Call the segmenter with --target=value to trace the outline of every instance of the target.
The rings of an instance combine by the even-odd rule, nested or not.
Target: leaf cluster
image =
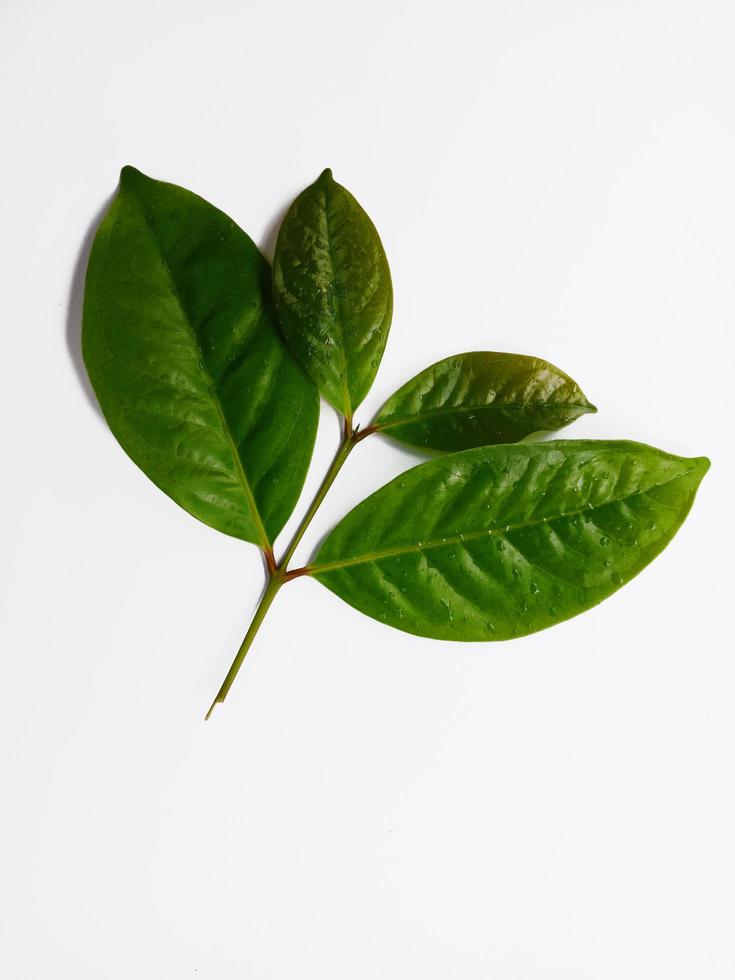
[[[595,409],[572,378],[543,358],[487,351],[454,354],[424,369],[388,398],[372,420],[361,429],[353,417],[375,380],[388,338],[393,310],[393,287],[385,251],[373,223],[356,199],[326,171],[296,198],[280,226],[272,269],[251,239],[225,213],[181,187],[151,179],[125,166],[117,195],[96,234],[86,277],[83,328],[83,358],[103,412],[120,445],[155,484],[198,520],[261,548],[269,575],[261,603],[213,706],[224,698],[274,597],[284,584],[307,574],[363,613],[391,626],[427,637],[468,641],[508,639],[544,629],[598,604],[637,574],[665,547],[682,524],[709,463],[705,458],[685,459],[633,441],[523,441],[527,436],[562,428]],[[295,549],[343,464],[360,442],[372,435],[400,441],[432,456],[372,494],[337,523],[308,566],[289,568]],[[273,544],[298,502],[311,459],[322,396],[342,418],[343,440],[314,500],[280,559]]]

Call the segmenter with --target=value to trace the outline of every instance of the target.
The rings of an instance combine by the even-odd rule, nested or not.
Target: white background
[[[735,312],[735,6],[723,0],[599,2],[240,2],[3,0],[0,27],[2,174],[2,673],[0,689],[0,974],[10,980],[345,980],[680,980],[735,978],[735,672],[732,641],[733,331]],[[362,617],[314,582],[300,580],[281,593],[226,704],[204,725],[203,716],[248,623],[263,577],[256,549],[199,524],[154,488],[114,443],[90,397],[79,359],[80,290],[91,233],[125,163],[195,190],[225,210],[270,253],[278,221],[290,199],[326,166],[359,197],[382,233],[397,289],[393,330],[382,369],[359,417],[363,423],[394,388],[431,361],[462,349],[499,349],[544,355],[573,375],[601,410],[568,431],[579,437],[628,437],[714,461],[690,517],[670,548],[631,585],[593,611],[550,631],[503,645],[453,645],[403,635]],[[310,548],[345,510],[417,458],[371,439],[351,458],[307,539]],[[335,419],[324,411],[309,493],[338,443]]]

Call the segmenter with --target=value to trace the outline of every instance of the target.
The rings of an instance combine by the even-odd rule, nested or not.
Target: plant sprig
[[[125,167],[118,193],[97,232],[87,270],[83,325],[83,358],[102,409],[118,442],[154,483],[200,521],[261,548],[268,574],[263,595],[236,657],[206,716],[225,698],[280,587],[308,574],[360,611],[388,625],[426,637],[471,641],[508,639],[546,628],[594,606],[630,580],[666,546],[683,522],[710,462],[703,458],[684,459],[635,442],[579,440],[523,443],[528,435],[561,428],[595,409],[571,377],[541,358],[485,351],[452,355],[426,368],[393,394],[364,429],[354,422],[354,414],[372,385],[387,343],[394,298],[388,263],[376,228],[353,196],[326,171],[292,203],[279,231],[272,271],[255,245],[230,218],[193,193]],[[404,473],[365,499],[338,523],[307,566],[289,567],[296,549],[350,453],[373,433],[399,440],[436,457]],[[273,545],[300,497],[316,438],[320,394],[341,417],[342,439],[331,466],[280,560]]]

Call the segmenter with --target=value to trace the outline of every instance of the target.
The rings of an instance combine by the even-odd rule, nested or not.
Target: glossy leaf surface
[[[87,271],[83,326],[83,353],[90,379],[109,425],[126,452],[158,486],[194,516],[225,533],[268,547],[296,505],[311,456],[318,419],[318,394],[281,339],[272,307],[269,266],[249,237],[226,215],[190,191],[151,179],[128,166],[122,172],[119,192],[97,232]]]
[[[583,414],[596,411],[573,380],[549,362],[538,358],[514,354],[487,352],[470,352],[449,357],[430,366],[402,386],[382,407],[372,424],[373,428],[400,441],[420,448],[441,451],[456,451],[487,445],[517,442],[534,432],[557,429],[569,424]]]
[[[370,389],[385,348],[392,315],[392,287],[387,260],[379,236],[368,215],[346,189],[334,181],[330,170],[325,170],[316,182],[298,196],[285,216],[277,239],[273,272],[274,292],[278,315],[289,344],[299,361],[332,406],[348,418]]]
[[[435,459],[405,473],[355,507],[328,536],[312,565],[314,577],[357,609],[399,629],[429,637],[462,640],[502,640],[544,629],[594,606],[632,578],[664,548],[684,520],[709,463],[705,458],[685,459],[633,442],[558,441],[538,444],[479,448]]]

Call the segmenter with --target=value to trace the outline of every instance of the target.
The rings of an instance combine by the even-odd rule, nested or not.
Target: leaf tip
[[[126,165],[122,167],[120,174],[120,185],[123,186],[127,185],[134,181],[138,180],[144,176],[139,170],[131,165]]]
[[[334,182],[333,174],[331,168],[325,168],[320,175],[318,179],[319,182],[324,181]]]

